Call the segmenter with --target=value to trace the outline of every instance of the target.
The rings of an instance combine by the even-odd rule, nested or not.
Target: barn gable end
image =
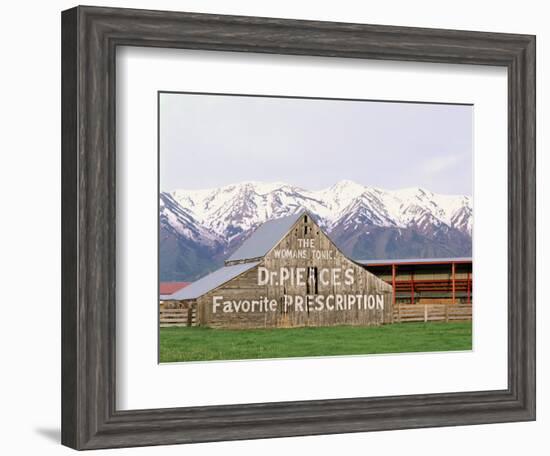
[[[343,255],[307,212],[302,212],[292,216],[268,222],[257,229],[247,241],[226,261],[226,265],[214,274],[219,277],[225,269],[241,268],[239,274],[209,289],[203,285],[217,282],[208,276],[200,280],[201,286],[194,289],[205,293],[187,297],[196,303],[199,324],[213,327],[236,328],[353,325],[372,325],[390,323],[392,318],[392,287]]]

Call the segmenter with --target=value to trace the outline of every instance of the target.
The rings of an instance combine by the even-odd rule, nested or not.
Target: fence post
[[[192,311],[193,305],[191,302],[188,306],[187,311],[187,326],[192,326]]]
[[[426,323],[428,320],[428,305],[426,304],[424,304],[424,322]]]

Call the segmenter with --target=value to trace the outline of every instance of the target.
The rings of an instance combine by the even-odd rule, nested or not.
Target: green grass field
[[[176,327],[160,329],[160,362],[202,361],[300,357],[391,353],[472,350],[472,322],[433,323],[406,323],[372,327],[355,327],[351,326],[262,329],[254,330],[235,330],[213,329],[198,327]]]

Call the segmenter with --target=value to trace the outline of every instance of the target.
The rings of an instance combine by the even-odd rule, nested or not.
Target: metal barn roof
[[[226,266],[223,267],[194,282],[190,285],[170,295],[169,300],[178,300],[195,299],[216,288],[259,264],[259,262],[250,262],[248,263],[244,263]]]
[[[452,257],[450,258],[424,258],[402,259],[387,259],[382,260],[378,259],[366,260],[354,260],[358,263],[364,266],[379,266],[396,264],[400,265],[404,265],[408,264],[412,265],[419,264],[436,264],[459,263],[472,263],[472,257]]]
[[[259,258],[265,256],[284,236],[306,211],[302,211],[295,214],[268,221],[258,227],[252,234],[226,261],[228,262]]]

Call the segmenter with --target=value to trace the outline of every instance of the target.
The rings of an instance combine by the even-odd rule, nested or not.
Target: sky
[[[364,185],[391,190],[412,187],[421,187],[437,193],[472,195],[473,105],[460,105],[334,100],[160,93],[160,108],[160,191],[213,188],[244,181],[283,182],[311,190],[326,188],[342,180],[351,180]]]

